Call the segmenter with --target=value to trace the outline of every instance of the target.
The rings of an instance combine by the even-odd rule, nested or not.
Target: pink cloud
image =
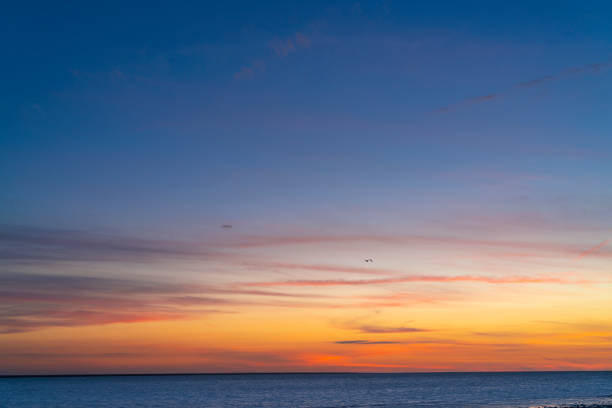
[[[512,284],[535,283],[548,283],[565,284],[586,283],[583,281],[571,281],[559,278],[547,277],[514,276],[504,277],[495,277],[464,275],[454,276],[449,276],[405,275],[401,277],[397,277],[377,279],[351,280],[293,280],[244,283],[245,286],[267,287],[282,286],[342,286],[373,285],[403,283],[420,282],[476,282],[494,284]]]
[[[577,252],[581,251],[583,247],[577,244],[572,244],[549,242],[481,239],[452,236],[412,235],[355,234],[351,235],[304,235],[282,236],[246,236],[223,243],[218,244],[219,247],[232,248],[257,248],[304,245],[337,244],[368,243],[375,243],[391,245],[408,245],[415,247],[437,248],[441,249],[454,248],[472,248],[480,250],[494,248],[503,249],[510,253],[518,251],[530,251],[530,256],[536,253],[542,255],[566,256],[570,257]],[[611,255],[609,251],[604,252],[590,251],[590,255],[597,254],[606,257]],[[597,249],[604,248],[604,244]],[[523,252],[524,257],[528,254]]]
[[[391,270],[365,267],[349,267],[334,265],[325,265],[292,263],[274,262],[261,262],[249,264],[256,267],[270,269],[298,270],[324,272],[345,273],[376,275],[390,275],[397,274],[397,272]]]
[[[609,244],[610,240],[605,240],[603,241],[597,245],[586,250],[579,254],[580,255],[576,259],[581,259],[589,255],[591,255],[595,253],[601,249]]]

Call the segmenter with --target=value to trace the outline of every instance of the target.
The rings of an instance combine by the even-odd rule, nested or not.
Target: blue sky
[[[360,222],[375,223],[399,207],[423,218],[443,201],[454,200],[459,208],[485,195],[478,174],[491,178],[526,178],[541,185],[531,199],[551,199],[556,195],[583,196],[586,202],[605,192],[611,148],[610,127],[610,8],[605,2],[515,2],[511,4],[483,2],[363,2],[237,3],[159,3],[35,4],[11,5],[3,18],[4,73],[2,83],[2,223],[194,235],[225,222],[281,228],[288,224],[325,226],[332,219],[347,228]],[[516,204],[507,211],[528,211],[531,204]],[[544,80],[531,86],[517,85],[540,78]],[[451,175],[464,174],[458,183]]]

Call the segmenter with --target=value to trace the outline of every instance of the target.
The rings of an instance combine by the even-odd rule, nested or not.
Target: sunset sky
[[[412,2],[379,0],[372,1],[244,2],[102,2],[98,3],[12,2],[1,14],[2,75],[0,86],[0,374],[211,372],[597,370],[612,368],[612,4],[603,1],[509,2]]]

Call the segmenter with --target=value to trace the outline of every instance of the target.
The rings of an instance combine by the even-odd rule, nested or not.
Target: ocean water
[[[164,407],[181,408],[204,407],[315,407],[319,408],[350,407],[504,407],[559,406],[575,404],[612,404],[612,372],[527,372],[523,373],[442,373],[420,374],[270,374],[192,375],[117,376],[25,377],[0,378],[0,407],[5,408],[101,408]]]

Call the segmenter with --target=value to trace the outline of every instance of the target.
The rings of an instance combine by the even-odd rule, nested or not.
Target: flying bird
[[[373,259],[372,258],[368,258],[363,260],[365,261],[363,262],[369,263],[373,263]]]
[[[228,224],[222,224],[221,227],[223,229],[232,229],[232,225]]]

